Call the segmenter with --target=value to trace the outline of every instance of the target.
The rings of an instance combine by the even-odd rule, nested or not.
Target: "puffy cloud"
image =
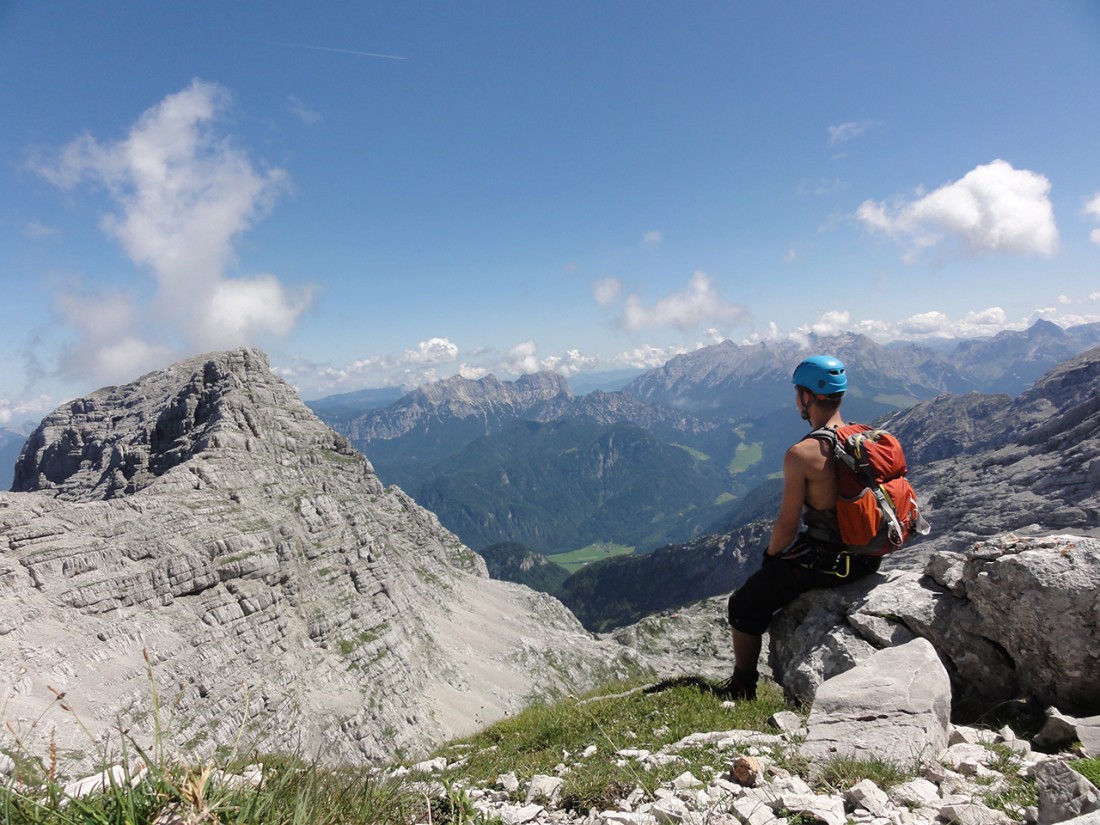
[[[510,348],[501,363],[502,368],[508,372],[525,374],[538,372],[542,368],[537,356],[537,346],[534,341],[529,340],[520,343]]]
[[[271,274],[236,280],[225,276],[237,237],[266,215],[289,179],[282,169],[256,170],[246,153],[213,129],[218,116],[230,103],[229,93],[223,87],[195,80],[183,91],[170,95],[144,113],[120,142],[101,143],[88,134],[69,143],[55,164],[39,166],[40,173],[60,188],[71,188],[87,180],[104,186],[117,209],[103,216],[101,224],[134,263],[151,271],[157,286],[151,306],[137,316],[153,318],[157,326],[145,334],[160,343],[142,342],[135,332],[141,324],[117,327],[111,339],[89,338],[78,345],[105,347],[103,354],[89,353],[83,358],[107,366],[169,349],[164,337],[173,335],[186,341],[193,350],[257,342],[258,337],[286,335],[312,300],[309,289],[292,293]],[[131,345],[119,348],[118,340],[131,337]]]
[[[827,311],[821,315],[817,321],[808,327],[808,331],[820,336],[837,335],[847,330],[850,326],[850,314],[846,311]]]
[[[722,321],[733,322],[744,319],[747,315],[745,308],[739,305],[723,301],[718,294],[709,277],[703,272],[695,272],[686,290],[663,297],[651,306],[646,306],[636,294],[628,295],[624,302],[621,322],[628,329],[634,331],[647,328],[675,327],[686,332],[704,324]]]
[[[663,231],[658,230],[647,231],[643,236],[643,245],[649,247],[655,247],[660,246],[663,240]]]
[[[1026,170],[1017,170],[1004,160],[995,160],[990,164],[977,167],[958,180],[908,202],[890,206],[871,200],[863,201],[855,215],[869,228],[911,244],[907,258],[912,259],[924,248],[935,246],[946,238],[957,238],[973,251],[995,253],[1031,253],[1049,256],[1057,250],[1058,234],[1049,197],[1050,183],[1045,176]]]
[[[542,361],[544,369],[558,373],[566,377],[574,375],[587,370],[591,370],[599,366],[601,359],[597,356],[585,356],[579,349],[571,349],[559,356],[549,356]]]
[[[140,311],[131,296],[121,293],[96,294],[74,287],[55,296],[55,309],[66,327],[76,333],[76,339],[62,346],[60,367],[65,374],[91,377],[99,383],[117,384],[161,366],[171,359],[171,349],[168,345],[147,340],[134,332],[139,326]]]
[[[459,347],[448,339],[436,337],[425,341],[419,342],[415,350],[406,350],[402,359],[404,364],[419,364],[434,365],[453,362],[457,360],[459,355]]]
[[[441,367],[459,362],[459,346],[445,337],[434,337],[423,341],[399,354],[373,355],[358,359],[339,367],[310,361],[300,357],[293,358],[287,363],[273,367],[273,372],[293,383],[308,387],[310,391],[326,391],[342,390],[349,387],[416,386],[441,378]],[[477,368],[461,365],[458,371],[470,378]]]
[[[201,316],[201,340],[214,347],[229,347],[271,333],[282,336],[290,332],[302,311],[307,307],[311,299],[310,291],[292,296],[273,275],[265,274],[252,279],[223,280],[215,285],[208,306]]]
[[[650,369],[662,366],[673,357],[690,352],[692,348],[676,345],[665,347],[659,347],[651,345],[643,345],[632,350],[618,354],[611,360],[615,365],[627,368]]]
[[[465,363],[459,366],[458,374],[464,378],[471,380],[478,380],[489,374],[489,370],[482,367],[471,366]]]
[[[1097,193],[1086,205],[1085,210],[1086,214],[1100,221],[1100,193]],[[1100,246],[1100,228],[1090,231],[1090,241],[1095,244]]]
[[[870,319],[852,320],[849,311],[836,310],[825,312],[814,322],[802,325],[792,331],[782,332],[775,323],[769,324],[766,331],[746,338],[743,343],[757,343],[761,341],[791,341],[806,344],[812,335],[827,337],[850,332],[862,334],[879,342],[977,338],[989,337],[1003,330],[1024,330],[1041,316],[1065,326],[1099,320],[1100,317],[1059,312],[1052,308],[1035,310],[1029,317],[1011,319],[1003,308],[994,306],[981,310],[967,312],[960,316],[952,317],[940,311],[932,311],[916,314],[895,322]]]
[[[511,348],[502,359],[495,364],[492,371],[505,375],[530,374],[543,371],[552,371],[567,377],[599,365],[601,359],[597,356],[585,356],[579,349],[571,349],[562,354],[539,357],[537,344],[533,341],[529,340],[520,343]]]

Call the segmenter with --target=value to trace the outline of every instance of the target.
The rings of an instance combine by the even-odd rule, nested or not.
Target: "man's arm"
[[[796,536],[801,525],[802,508],[805,500],[807,475],[805,460],[799,452],[800,443],[789,448],[785,455],[783,466],[784,484],[779,513],[774,523],[767,551],[769,555],[776,555],[790,544]]]

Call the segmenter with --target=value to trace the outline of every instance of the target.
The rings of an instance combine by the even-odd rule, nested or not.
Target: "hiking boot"
[[[726,680],[713,686],[714,695],[724,700],[752,700],[756,698],[758,674],[747,674],[735,668],[733,674]]]

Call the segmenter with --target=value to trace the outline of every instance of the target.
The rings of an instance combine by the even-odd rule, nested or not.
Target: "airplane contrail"
[[[408,60],[408,57],[339,48],[308,45],[304,44],[284,43],[272,43],[272,45],[295,48],[323,51],[379,58],[395,60]]]

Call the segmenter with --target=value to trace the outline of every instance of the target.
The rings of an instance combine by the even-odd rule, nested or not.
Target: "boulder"
[[[1038,795],[1039,825],[1052,825],[1075,817],[1100,811],[1100,792],[1095,785],[1064,762],[1056,759],[1050,759],[1039,764],[1035,771]]]
[[[926,640],[918,639],[905,645],[876,652],[859,665],[824,682],[818,690],[808,722],[808,735],[800,751],[805,758],[818,762],[838,757],[883,761],[906,768],[926,762],[938,756],[947,746],[950,724],[950,682],[934,648]]]
[[[1094,538],[1065,535],[1023,537],[1009,534],[976,544],[964,553],[932,554],[923,574],[896,570],[874,575],[846,586],[804,594],[778,613],[772,624],[768,664],[791,698],[810,704],[820,683],[870,657],[875,651],[901,643],[917,635],[935,646],[952,682],[956,718],[970,718],[1023,696],[1042,706],[1054,705],[1067,713],[1086,716],[1100,713],[1100,635],[1094,631],[1100,611],[1100,541]]]
[[[1100,758],[1100,715],[1076,719],[1076,734],[1091,758]]]

